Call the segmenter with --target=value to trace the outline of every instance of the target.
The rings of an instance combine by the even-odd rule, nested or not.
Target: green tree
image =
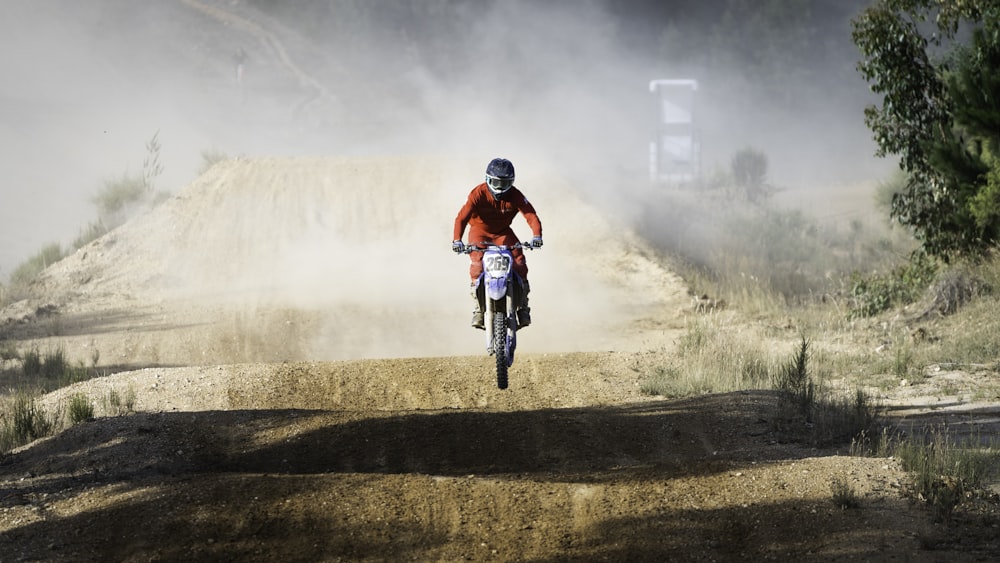
[[[988,240],[1000,240],[1000,34],[997,29],[980,28],[974,31],[971,47],[958,50],[955,63],[955,71],[946,79],[947,88],[955,103],[956,142],[949,145],[935,145],[941,166],[951,174],[969,194],[969,211],[976,224]]]
[[[873,133],[880,156],[896,155],[908,178],[905,188],[893,196],[890,215],[902,224],[911,228],[927,253],[946,260],[957,255],[976,255],[1000,241],[1000,174],[996,160],[1000,113],[1000,55],[1000,7],[994,0],[878,0],[853,20],[852,38],[863,56],[858,68],[875,93],[882,96],[882,105],[866,107],[864,120]]]

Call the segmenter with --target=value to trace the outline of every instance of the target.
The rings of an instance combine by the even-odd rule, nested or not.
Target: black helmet
[[[488,187],[495,197],[500,197],[513,186],[515,177],[514,165],[508,160],[503,158],[495,158],[488,165],[486,171],[486,182]]]

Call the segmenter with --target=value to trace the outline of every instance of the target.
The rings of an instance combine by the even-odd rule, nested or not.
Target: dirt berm
[[[519,166],[519,184],[535,204],[545,225],[545,248],[529,254],[534,324],[521,333],[509,390],[497,390],[481,333],[468,328],[467,259],[450,254],[451,223],[467,192],[481,175],[481,163],[458,158],[239,158],[220,163],[174,197],[45,271],[30,299],[2,311],[3,337],[23,349],[63,349],[70,361],[101,367],[108,375],[50,393],[39,404],[49,412],[64,411],[71,396],[82,392],[95,403],[99,416],[17,450],[0,462],[0,561],[475,561],[862,560],[984,560],[996,555],[996,542],[928,544],[936,529],[928,511],[903,497],[905,477],[894,460],[853,457],[777,441],[768,422],[775,398],[766,392],[744,392],[676,400],[644,396],[639,384],[671,355],[691,304],[683,283],[642,239],[575,196],[565,184],[528,162]],[[861,506],[845,511],[832,502],[833,481],[850,484]],[[111,397],[135,395],[135,413],[104,416]]]

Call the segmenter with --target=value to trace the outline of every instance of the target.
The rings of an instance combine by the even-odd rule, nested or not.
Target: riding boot
[[[477,294],[477,288],[474,282],[471,287],[471,293],[474,303],[474,309],[472,315],[471,326],[476,329],[485,330],[484,321],[484,313],[481,307]]]
[[[531,323],[530,308],[528,304],[528,294],[530,291],[530,287],[527,280],[522,280],[522,287],[517,312],[517,320],[519,328],[528,327]]]

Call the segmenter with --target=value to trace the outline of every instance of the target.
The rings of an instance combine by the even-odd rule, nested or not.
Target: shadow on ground
[[[730,468],[733,463],[785,460],[816,451],[795,453],[796,446],[775,444],[765,416],[775,397],[768,392],[743,392],[707,397],[699,401],[654,401],[624,406],[504,411],[456,410],[393,413],[376,411],[250,410],[139,414],[87,421],[8,457],[0,467],[0,474],[62,475],[75,480],[86,474],[100,481],[133,479],[152,474],[254,473],[293,474],[360,473],[429,474],[449,476],[510,474],[531,475],[548,480],[588,481],[624,475],[649,473],[659,479],[709,471],[714,463]]]

